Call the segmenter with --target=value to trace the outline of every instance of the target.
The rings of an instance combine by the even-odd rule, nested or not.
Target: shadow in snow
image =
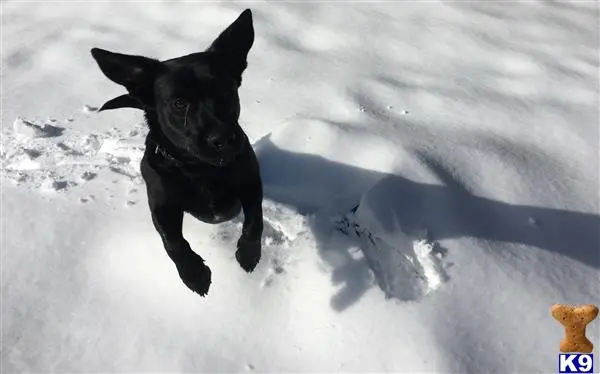
[[[522,244],[536,247],[568,257],[595,268],[600,268],[600,236],[600,217],[596,215],[524,205],[513,205],[472,195],[460,185],[444,167],[432,160],[420,155],[444,183],[444,186],[417,183],[397,175],[386,174],[333,162],[319,156],[289,152],[278,148],[266,136],[256,146],[261,165],[266,198],[291,206],[303,213],[313,215],[312,228],[318,247],[319,255],[333,268],[332,283],[344,285],[331,302],[333,309],[342,311],[358,301],[373,283],[367,265],[370,259],[356,255],[356,242],[347,237],[332,235],[333,227],[331,217],[337,214],[346,214],[359,202],[365,191],[371,190],[368,196],[377,196],[379,191],[391,199],[375,199],[368,204],[375,215],[374,219],[385,230],[392,232],[399,227],[406,232],[427,228],[431,239],[436,241],[446,239],[469,237],[491,241]],[[385,276],[374,269],[376,277]]]

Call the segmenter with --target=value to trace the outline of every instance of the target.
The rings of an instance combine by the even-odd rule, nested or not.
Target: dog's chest
[[[194,205],[213,204],[223,200],[229,200],[235,197],[232,181],[225,177],[217,176],[213,176],[209,177],[205,176],[204,177],[200,177],[188,179],[182,191],[186,200]]]

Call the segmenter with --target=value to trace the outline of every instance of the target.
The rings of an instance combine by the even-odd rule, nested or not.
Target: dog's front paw
[[[242,236],[238,241],[237,245],[236,258],[241,267],[247,272],[249,273],[253,271],[260,260],[261,256],[261,243],[260,238],[257,240],[252,240]]]
[[[176,265],[180,278],[189,289],[201,296],[205,296],[208,292],[211,282],[211,271],[209,267],[205,265],[203,259],[193,252],[185,256],[185,258],[177,262]]]

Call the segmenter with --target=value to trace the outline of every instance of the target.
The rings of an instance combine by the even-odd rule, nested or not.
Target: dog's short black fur
[[[244,219],[242,232],[237,244],[236,259],[245,271],[252,272],[261,258],[261,239],[263,228],[262,205],[263,194],[257,158],[246,135],[238,124],[240,105],[238,91],[247,62],[247,56],[254,40],[251,10],[247,9],[204,51],[161,62],[150,58],[114,53],[97,48],[91,50],[92,55],[107,78],[127,88],[128,93],[106,102],[100,110],[130,107],[143,110],[149,127],[145,151],[141,164],[141,173],[146,183],[148,198],[153,224],[161,237],[166,251],[175,264],[181,278],[188,288],[203,296],[207,294],[211,281],[211,272],[201,257],[194,252],[181,233],[184,211],[207,223],[220,223],[236,217],[243,210]]]

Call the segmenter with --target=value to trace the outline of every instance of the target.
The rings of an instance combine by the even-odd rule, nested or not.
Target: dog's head
[[[247,56],[254,40],[251,10],[247,9],[226,29],[217,37],[206,51],[164,61],[160,61],[145,57],[115,53],[97,48],[91,50],[92,55],[105,75],[112,81],[125,87],[129,93],[106,102],[100,110],[104,110],[128,107],[145,110],[147,116],[157,118],[159,129],[150,129],[158,131],[177,149],[192,155],[201,161],[216,165],[221,165],[233,159],[243,148],[244,136],[237,122],[240,114],[240,105],[238,89],[241,84],[242,74],[247,65]]]

